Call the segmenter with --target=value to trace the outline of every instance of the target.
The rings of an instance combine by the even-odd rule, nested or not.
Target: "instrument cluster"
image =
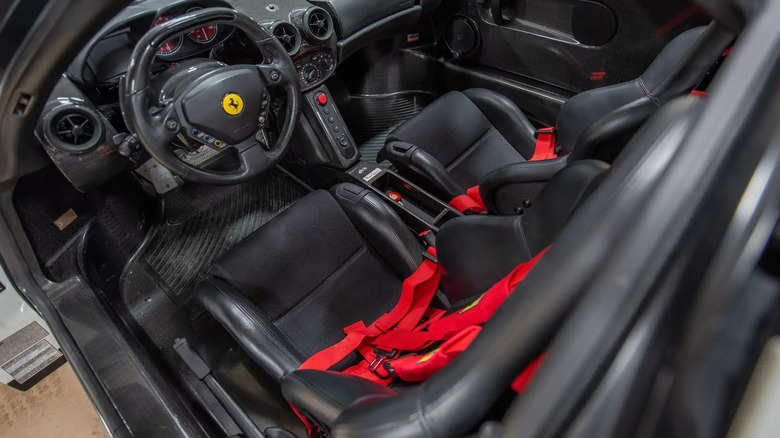
[[[173,61],[188,57],[201,52],[212,48],[219,37],[226,33],[219,24],[211,24],[189,32],[188,34],[180,36],[173,40],[166,42],[158,51],[158,55],[161,59]],[[160,25],[182,14],[176,14],[172,11],[159,15],[152,24],[152,28]],[[184,13],[194,12],[201,9],[201,7],[190,7]],[[224,40],[224,38],[219,38],[219,40]]]
[[[138,41],[151,29],[177,17],[207,7],[228,5],[220,1],[205,0],[197,2],[181,1],[158,8],[151,7],[143,8],[147,3],[135,4],[129,8],[127,15],[122,17],[96,37],[74,62],[68,70],[68,77],[80,84],[101,87],[115,87],[125,73],[132,53]],[[157,65],[162,66],[198,56],[208,57],[208,52],[228,39],[234,33],[232,28],[210,23],[164,43],[157,52]]]

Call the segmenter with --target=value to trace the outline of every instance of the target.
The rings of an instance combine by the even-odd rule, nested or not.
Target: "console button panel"
[[[348,130],[343,119],[328,90],[326,86],[321,86],[305,94],[306,104],[304,108],[312,124],[316,118],[318,136],[322,142],[331,146],[331,152],[334,152],[340,165],[345,167],[353,165],[359,157],[355,142]]]

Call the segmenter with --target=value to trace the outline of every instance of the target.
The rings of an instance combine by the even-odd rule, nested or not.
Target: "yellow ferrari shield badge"
[[[229,115],[233,116],[237,116],[243,111],[244,107],[244,103],[242,98],[238,94],[234,93],[229,93],[223,98],[222,103],[223,110]]]

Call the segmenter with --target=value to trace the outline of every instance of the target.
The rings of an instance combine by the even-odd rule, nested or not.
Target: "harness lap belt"
[[[555,127],[546,127],[548,128],[543,128],[538,131],[534,154],[529,161],[536,161],[547,160],[557,158],[555,150],[556,133],[557,131]]]
[[[441,277],[440,268],[433,260],[426,258],[417,270],[403,282],[401,295],[395,307],[367,327],[360,321],[345,328],[346,337],[341,341],[315,354],[301,365],[299,369],[328,370],[354,352],[358,352],[362,357],[362,361],[340,372],[364,378],[383,385],[389,385],[394,378],[408,382],[420,382],[426,380],[457,357],[476,337],[483,326],[547,251],[546,248],[528,262],[520,264],[508,275],[463,309],[449,314],[444,310],[429,307],[438,288]],[[512,384],[512,388],[521,393],[543,361],[543,355],[529,365]],[[428,253],[435,257],[435,248],[428,248]],[[309,422],[301,416],[308,427]]]
[[[541,128],[537,134],[537,138],[534,155],[529,161],[539,161],[553,159],[558,157],[555,151],[556,131],[555,127]],[[477,213],[486,212],[487,210],[479,192],[479,186],[475,186],[467,190],[466,194],[461,195],[453,199],[449,204],[454,208],[462,213],[470,212],[471,213]]]

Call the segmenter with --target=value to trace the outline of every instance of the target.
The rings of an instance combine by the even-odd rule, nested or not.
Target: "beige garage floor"
[[[0,437],[27,438],[49,437],[54,438],[101,438],[109,436],[79,383],[70,365],[66,363],[27,391],[21,392],[0,384]]]

